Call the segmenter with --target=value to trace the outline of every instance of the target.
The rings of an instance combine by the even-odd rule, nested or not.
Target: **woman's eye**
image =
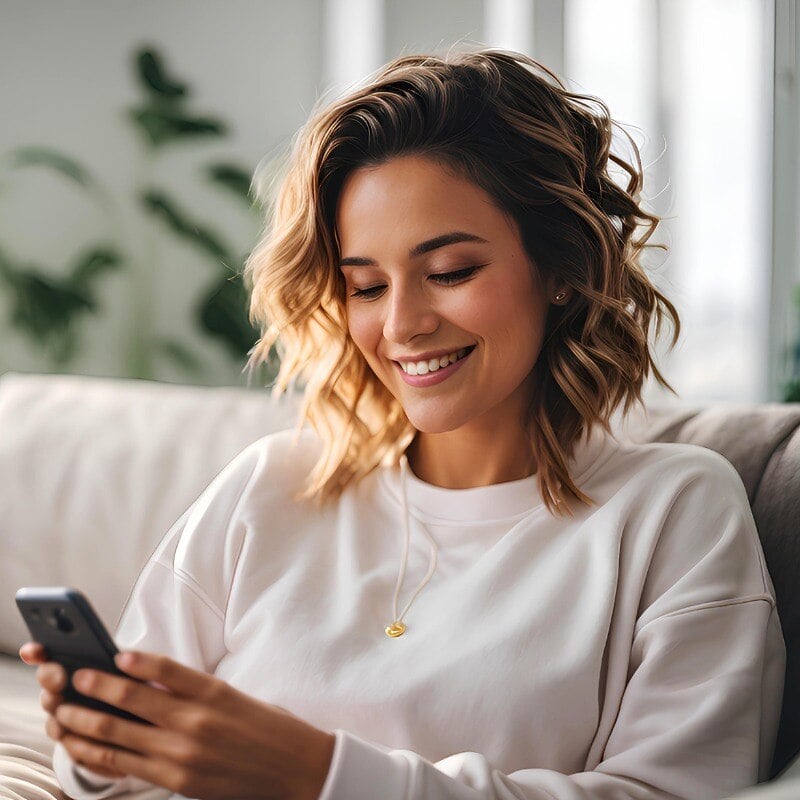
[[[469,276],[478,270],[479,266],[475,266],[448,273],[441,273],[430,276],[439,280],[446,285],[460,281]]]
[[[437,273],[429,276],[444,285],[450,285],[459,282],[463,280],[482,268],[483,264],[447,273]],[[351,294],[352,297],[358,297],[371,298],[376,296],[376,293],[383,289],[383,285],[376,286],[363,289],[355,289]]]

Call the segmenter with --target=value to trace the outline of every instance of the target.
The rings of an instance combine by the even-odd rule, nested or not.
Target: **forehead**
[[[447,230],[467,230],[488,239],[501,234],[508,222],[487,193],[467,179],[454,175],[431,159],[419,156],[401,156],[375,167],[362,167],[348,174],[338,198],[335,222],[343,256],[349,254],[347,250],[401,242],[406,245],[440,234]]]

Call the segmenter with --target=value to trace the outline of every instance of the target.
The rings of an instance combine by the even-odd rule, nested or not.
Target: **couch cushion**
[[[268,389],[207,388],[134,380],[70,376],[6,373],[0,377],[0,561],[0,651],[17,656],[19,646],[30,638],[14,603],[14,593],[20,586],[57,585],[81,588],[112,632],[136,576],[166,531],[225,465],[248,444],[273,431],[294,426],[299,406],[294,398],[273,402]]]
[[[698,407],[651,408],[647,415],[633,414],[625,422],[623,431],[635,441],[673,441],[697,444],[717,451],[729,460],[738,471],[747,492],[769,572],[775,588],[778,610],[787,651],[787,665],[781,721],[771,775],[777,775],[800,750],[800,718],[797,713],[800,703],[800,593],[797,588],[800,571],[800,417],[800,403],[766,403],[762,404]]]

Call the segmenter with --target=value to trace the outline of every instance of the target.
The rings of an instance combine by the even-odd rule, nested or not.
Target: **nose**
[[[425,292],[421,287],[395,285],[391,289],[383,331],[384,339],[399,344],[404,344],[412,340],[416,336],[434,333],[438,329],[440,322],[439,316]]]

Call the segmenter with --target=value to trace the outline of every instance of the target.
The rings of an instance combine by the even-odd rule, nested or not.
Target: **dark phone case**
[[[112,659],[118,650],[106,629],[84,595],[80,591],[65,587],[25,587],[18,590],[15,596],[16,603],[34,640],[44,646],[48,660],[60,663],[67,672],[68,682],[62,692],[64,702],[77,704],[147,725],[153,724],[128,712],[81,693],[73,687],[71,679],[74,672],[81,668],[98,669],[133,680],[137,680],[119,670]]]

